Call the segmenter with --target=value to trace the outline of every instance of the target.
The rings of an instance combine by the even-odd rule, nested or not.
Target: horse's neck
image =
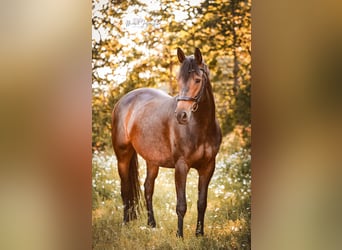
[[[206,93],[206,97],[204,102],[199,104],[203,106],[199,109],[198,117],[196,114],[195,116],[198,120],[199,123],[203,126],[203,125],[208,127],[215,126],[216,123],[215,122],[216,117],[215,116],[215,104],[213,95],[207,88]]]

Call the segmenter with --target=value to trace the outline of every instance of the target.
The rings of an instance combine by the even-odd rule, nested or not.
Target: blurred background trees
[[[217,115],[224,135],[232,133],[241,140],[240,146],[249,148],[250,144],[250,123],[251,57],[251,0],[232,0],[228,1],[210,0],[185,1],[167,0],[156,1],[152,0],[114,1],[93,0],[92,41],[92,89],[93,93],[92,106],[92,150],[103,151],[111,148],[110,130],[111,126],[111,112],[117,100],[130,90],[141,87],[154,87],[167,91],[171,96],[177,93],[176,76],[179,66],[176,54],[176,48],[181,47],[187,55],[192,54],[196,46],[200,48],[211,73],[211,80],[214,90],[217,108]]]

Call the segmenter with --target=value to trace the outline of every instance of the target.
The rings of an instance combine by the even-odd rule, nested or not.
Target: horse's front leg
[[[154,216],[152,201],[153,194],[154,190],[154,186],[155,180],[158,175],[159,169],[159,167],[151,164],[147,161],[147,173],[144,185],[145,191],[145,197],[148,214],[148,225],[152,227],[156,227],[156,222]]]
[[[207,199],[208,187],[209,183],[214,171],[215,167],[215,160],[211,161],[208,165],[198,169],[199,178],[198,185],[198,200],[197,204],[198,214],[197,224],[196,231],[196,236],[203,236],[204,234],[204,217],[207,205]]]
[[[178,224],[177,237],[183,237],[183,222],[185,214],[187,209],[186,198],[186,180],[189,169],[184,160],[180,160],[176,163],[175,170],[175,180],[176,190],[177,200],[176,211],[178,218]]]

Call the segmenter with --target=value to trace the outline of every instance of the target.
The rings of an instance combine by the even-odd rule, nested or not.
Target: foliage
[[[113,191],[113,187],[119,187],[120,183],[119,179],[114,170],[112,165],[113,161],[113,156],[110,157],[102,153],[95,152],[93,157],[92,170],[92,208],[95,209],[99,208],[101,204],[109,200],[114,200],[119,198],[119,193]]]

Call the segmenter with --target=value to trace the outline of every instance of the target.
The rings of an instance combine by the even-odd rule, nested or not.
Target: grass
[[[161,168],[155,185],[153,201],[155,216],[157,223],[157,228],[153,229],[147,226],[147,216],[144,206],[142,212],[137,220],[131,222],[127,225],[122,224],[123,211],[120,193],[120,180],[116,168],[115,157],[102,154],[95,154],[93,161],[93,221],[92,225],[93,235],[93,249],[185,249],[250,249],[250,212],[251,187],[250,154],[248,150],[242,149],[227,156],[221,153],[218,159],[216,170],[209,186],[207,211],[205,217],[205,237],[195,237],[195,231],[197,215],[197,184],[198,178],[196,170],[189,171],[187,181],[187,204],[188,208],[184,222],[184,240],[176,238],[177,222],[177,216],[175,211],[176,203],[176,197],[174,181],[174,170]],[[140,158],[140,182],[142,187],[146,172],[144,163]]]

